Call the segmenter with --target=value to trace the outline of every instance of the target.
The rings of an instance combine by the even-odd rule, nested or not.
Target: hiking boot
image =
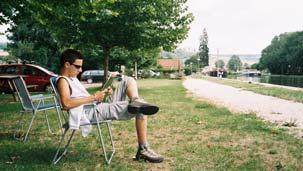
[[[135,158],[137,160],[142,160],[147,161],[153,163],[159,163],[163,162],[164,158],[160,155],[154,152],[153,150],[146,146],[142,147],[139,147]]]
[[[133,98],[135,99],[132,99],[128,106],[128,112],[134,114],[143,113],[141,114],[148,115],[152,115],[158,112],[159,108],[158,106],[151,104],[148,103],[143,100],[138,98]]]

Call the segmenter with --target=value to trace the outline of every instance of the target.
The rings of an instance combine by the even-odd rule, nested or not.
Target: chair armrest
[[[31,95],[30,98],[30,99],[35,100],[35,99],[39,99],[44,96],[42,95],[44,94],[39,94],[35,95]]]
[[[30,99],[33,100],[41,100],[53,98],[56,97],[52,94],[47,95],[39,94],[37,95],[30,96]]]
[[[84,107],[93,108],[91,107],[96,107],[97,106],[96,103],[88,103],[90,104],[85,104]]]

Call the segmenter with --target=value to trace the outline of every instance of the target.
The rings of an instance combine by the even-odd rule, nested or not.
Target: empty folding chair
[[[22,105],[22,109],[20,111],[21,118],[18,122],[16,130],[14,134],[15,139],[20,139],[24,141],[26,141],[34,120],[36,116],[37,112],[43,111],[44,112],[49,132],[52,133],[48,117],[47,110],[57,109],[56,110],[56,111],[59,123],[59,128],[61,128],[62,124],[59,112],[59,107],[56,100],[54,95],[44,95],[42,94],[30,96],[25,83],[22,77],[21,76],[17,77],[12,79],[12,80],[19,98]],[[21,132],[20,127],[24,128],[23,127],[23,118],[25,114],[26,113],[31,113],[32,117],[30,121],[24,137],[23,138],[17,137],[17,134]],[[53,103],[47,102],[46,104],[46,100],[50,101],[52,99]]]
[[[80,124],[80,126],[93,125],[97,126],[98,135],[99,135],[100,144],[104,154],[104,158],[107,164],[110,164],[111,161],[115,152],[115,148],[114,146],[111,128],[111,120],[107,120],[105,121],[100,121],[92,122],[85,124]],[[66,122],[63,126],[64,130],[64,133],[63,133],[55,155],[52,162],[53,164],[57,164],[61,159],[67,152],[67,150],[71,142],[73,137],[76,130],[71,130],[71,134],[67,141],[67,142],[64,146],[64,140],[67,133],[69,129],[68,118],[68,111],[63,110],[57,88],[56,84],[57,78],[58,77],[53,77],[51,78],[50,79],[51,85],[58,101],[61,107],[62,113],[65,113],[65,117],[64,117]],[[102,133],[101,124],[102,124],[105,123],[107,127],[111,145],[111,151],[108,155]],[[85,107],[94,108],[94,111],[96,111],[95,108],[96,108],[96,104],[90,104],[83,106]],[[93,113],[95,119],[96,118],[96,112]]]

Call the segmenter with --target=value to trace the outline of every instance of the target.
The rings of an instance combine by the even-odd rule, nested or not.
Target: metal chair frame
[[[111,126],[111,120],[101,121],[96,120],[96,122],[91,122],[88,124],[83,124],[79,126],[92,125],[96,125],[102,150],[103,150],[105,162],[108,164],[110,164],[112,160],[113,156],[115,152],[115,146],[114,146],[112,133]],[[62,158],[62,157],[66,155],[67,151],[68,148],[71,142],[73,137],[76,130],[70,130],[72,131],[70,137],[69,137],[67,142],[64,147],[60,147],[63,146],[63,143],[66,135],[69,129],[68,122],[68,112],[63,109],[62,106],[56,85],[57,77],[51,77],[50,80],[52,88],[56,97],[57,103],[60,104],[61,109],[62,113],[66,113],[64,118],[66,122],[63,126],[64,131],[61,137],[61,139],[59,145],[58,145],[56,153],[53,159],[52,164],[57,164]],[[107,150],[106,149],[105,144],[102,133],[101,124],[102,124],[105,123],[107,127],[110,139],[111,145],[111,153],[108,154]],[[94,111],[98,111],[96,109],[96,104],[89,104],[84,106],[86,106],[94,107]],[[93,113],[95,119],[96,118],[96,112]],[[60,153],[60,151],[64,151]]]
[[[48,117],[47,110],[56,109],[57,114],[59,123],[59,128],[61,128],[62,124],[60,115],[59,110],[60,107],[58,105],[56,99],[54,95],[46,95],[40,94],[31,96],[27,90],[25,82],[21,76],[17,77],[12,79],[12,80],[17,93],[22,106],[22,108],[20,111],[20,115],[21,117],[17,124],[17,127],[14,134],[14,138],[17,139],[21,140],[26,141],[34,120],[38,112],[43,111],[44,113],[48,128],[49,133],[53,133],[51,129]],[[24,118],[23,118],[25,113],[31,113],[33,114],[30,122],[25,135],[23,138],[24,139],[17,137],[17,133],[20,132],[20,126],[22,130],[23,128],[23,122]],[[45,104],[45,99],[53,99],[54,103],[55,104]],[[33,105],[35,104],[32,102],[37,102],[37,105]]]

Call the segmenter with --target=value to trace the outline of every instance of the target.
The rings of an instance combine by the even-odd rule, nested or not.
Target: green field
[[[110,166],[106,165],[99,147],[96,133],[92,133],[88,138],[82,138],[79,131],[71,144],[67,156],[55,166],[50,164],[60,137],[58,133],[52,136],[47,132],[44,116],[40,114],[33,126],[28,142],[19,142],[12,138],[13,131],[18,118],[20,108],[18,103],[11,103],[11,95],[1,95],[0,100],[0,170],[303,170],[303,141],[290,135],[284,130],[275,125],[260,120],[253,114],[232,113],[225,108],[220,108],[202,101],[194,100],[191,94],[187,94],[180,80],[149,79],[139,81],[140,93],[144,99],[160,106],[160,111],[157,115],[149,117],[149,142],[154,150],[165,156],[165,162],[157,164],[133,161],[137,146],[134,125],[134,120],[126,121],[114,121],[113,126],[114,141],[117,151]],[[55,127],[56,119],[53,115],[51,124]]]

